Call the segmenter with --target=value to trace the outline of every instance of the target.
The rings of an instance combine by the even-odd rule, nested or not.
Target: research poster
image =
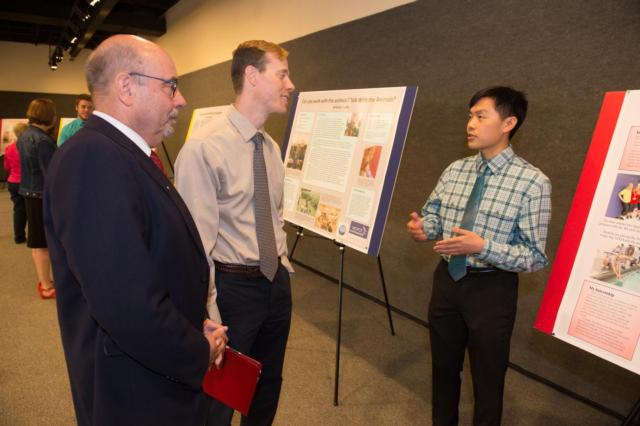
[[[282,150],[285,169],[284,198],[284,216],[285,220],[364,253],[378,255],[383,232],[417,92],[417,87],[391,87],[384,88],[330,91],[302,92],[294,96]]]
[[[11,143],[16,141],[16,137],[13,131],[13,126],[18,123],[26,123],[29,121],[25,118],[11,119],[0,119],[0,133],[1,137],[0,144],[0,155],[4,155],[5,150],[6,146]]]
[[[185,140],[185,142],[188,141],[192,133],[205,126],[209,123],[216,119],[220,117],[225,113],[229,106],[225,105],[226,106],[218,106],[194,109],[192,115],[191,119]]]
[[[640,194],[640,90],[606,94],[568,219],[536,322],[536,328],[620,366],[636,373],[640,373],[640,353],[638,346],[640,335],[640,207],[638,201]]]

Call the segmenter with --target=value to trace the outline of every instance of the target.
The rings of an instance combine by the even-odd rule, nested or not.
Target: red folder
[[[246,416],[249,411],[260,375],[262,367],[261,363],[227,346],[222,367],[218,369],[213,365],[205,376],[203,383],[203,390],[210,396],[228,406],[240,412]]]

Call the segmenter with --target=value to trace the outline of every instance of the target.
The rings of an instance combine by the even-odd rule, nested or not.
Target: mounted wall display
[[[13,130],[13,126],[18,123],[26,123],[29,121],[25,118],[9,118],[5,119],[0,119],[0,133],[1,137],[0,144],[0,155],[4,155],[5,150],[6,146],[13,142],[17,139]]]
[[[536,328],[595,355],[636,373],[640,373],[640,354],[638,350],[640,335],[640,211],[638,201],[640,197],[640,91],[606,93],[599,117],[553,267],[535,324]]]
[[[192,115],[188,130],[186,135],[185,142],[189,140],[191,134],[216,119],[220,117],[224,114],[228,107],[226,104],[222,106],[218,106],[194,109]]]

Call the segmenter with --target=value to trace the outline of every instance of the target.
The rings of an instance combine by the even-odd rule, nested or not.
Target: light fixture
[[[49,67],[53,70],[57,69],[58,65],[64,58],[64,51],[67,51],[69,60],[73,61],[80,50],[85,47],[86,35],[91,25],[91,21],[97,18],[105,3],[100,0],[74,0],[70,16],[65,27],[60,35],[56,44],[49,46]],[[117,4],[117,1],[112,2]]]
[[[64,59],[62,47],[61,48],[59,44],[54,48],[52,53],[52,47],[53,46],[49,45],[49,58],[48,63],[49,67],[51,70],[55,70],[58,68],[58,64]]]

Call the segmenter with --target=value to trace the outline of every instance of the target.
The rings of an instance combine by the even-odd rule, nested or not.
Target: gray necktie
[[[272,282],[274,278],[278,267],[278,260],[274,229],[272,220],[269,188],[263,149],[264,136],[259,132],[250,139],[255,145],[253,160],[254,198],[254,206],[256,226],[256,231],[260,260],[260,271]]]

